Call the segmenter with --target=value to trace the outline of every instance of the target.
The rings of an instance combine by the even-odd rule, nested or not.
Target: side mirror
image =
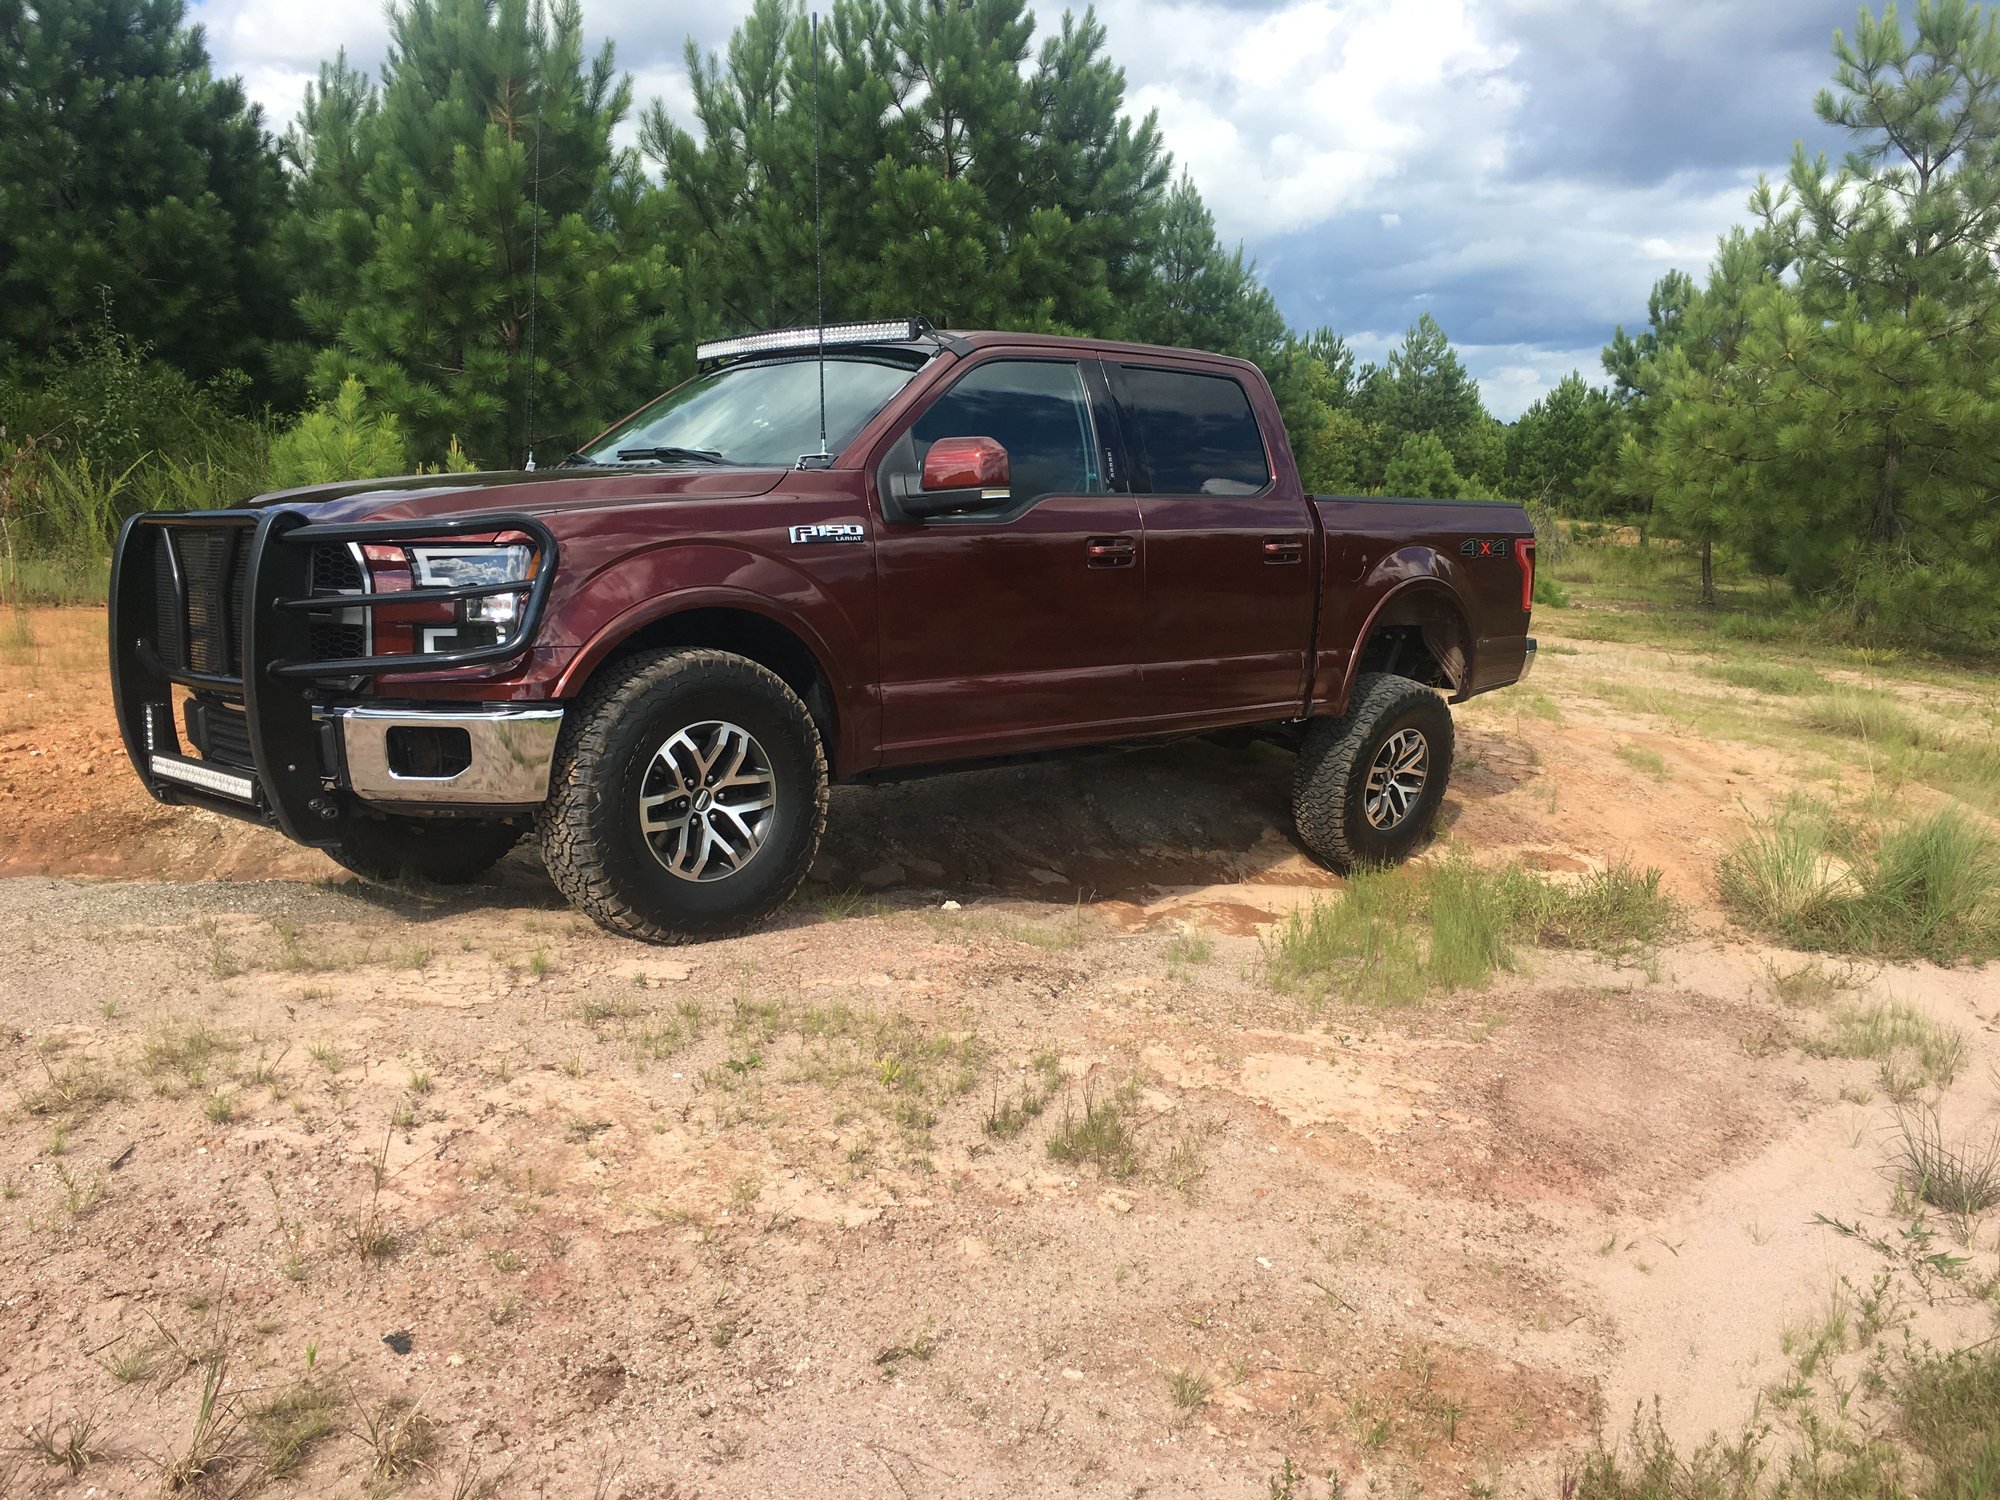
[[[955,437],[936,440],[925,455],[918,486],[910,488],[905,480],[899,499],[902,510],[912,517],[926,517],[1002,503],[1011,497],[1010,461],[1003,446],[990,437]]]

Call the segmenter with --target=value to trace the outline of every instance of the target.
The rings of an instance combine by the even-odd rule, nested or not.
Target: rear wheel
[[[1429,833],[1448,785],[1454,746],[1453,726],[1448,707],[1436,691],[1410,679],[1378,672],[1357,678],[1347,711],[1337,718],[1316,720],[1309,726],[1299,756],[1293,791],[1295,819],[1301,838],[1313,852],[1338,869],[1400,862]]]
[[[342,829],[340,842],[326,851],[338,863],[369,881],[394,884],[412,880],[445,885],[464,885],[477,880],[510,851],[523,834],[519,827],[504,822],[453,818],[418,818],[368,814],[351,818]]]
[[[645,652],[609,670],[566,718],[548,801],[537,818],[544,859],[553,881],[577,908],[611,931],[654,942],[677,942],[744,929],[782,904],[796,890],[818,848],[827,808],[827,771],[818,732],[804,704],[776,674],[747,659],[717,650]]]

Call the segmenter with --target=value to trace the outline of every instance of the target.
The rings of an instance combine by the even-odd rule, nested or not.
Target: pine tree
[[[265,341],[289,333],[290,318],[272,249],[286,191],[274,148],[236,79],[214,79],[200,26],[186,26],[184,0],[0,0],[0,358],[46,359],[78,328],[104,325],[150,346],[156,356],[197,379],[231,369],[259,373]]]
[[[1258,282],[1242,248],[1224,253],[1212,217],[1185,171],[1167,200],[1153,256],[1153,275],[1129,325],[1135,336],[1150,342],[1231,354],[1270,367],[1279,357],[1287,331],[1270,293]]]
[[[1700,600],[1715,605],[1713,554],[1717,542],[1737,540],[1766,554],[1801,533],[1803,521],[1783,492],[1776,440],[1765,417],[1772,390],[1768,360],[1782,351],[1770,342],[1769,329],[1797,323],[1796,299],[1779,281],[1768,239],[1738,229],[1723,237],[1705,289],[1680,303],[1673,334],[1635,367],[1635,399],[1641,403],[1650,442],[1628,432],[1619,453],[1624,485],[1670,533],[1700,544]]]
[[[1572,372],[1549,392],[1529,406],[1507,434],[1506,475],[1509,491],[1525,499],[1542,500],[1573,513],[1596,503],[1617,452],[1620,436],[1620,414],[1616,401],[1602,388],[1586,384],[1579,372]]]
[[[1385,468],[1384,491],[1393,496],[1413,498],[1453,499],[1466,497],[1467,484],[1454,465],[1451,453],[1442,439],[1434,431],[1426,430],[1403,435]]]
[[[1986,643],[2000,638],[2000,457],[1991,436],[2000,426],[2000,269],[2000,17],[1962,0],[1919,0],[1913,35],[1888,11],[1879,20],[1863,10],[1853,38],[1837,34],[1835,85],[1816,100],[1821,119],[1852,134],[1855,145],[1838,167],[1797,149],[1786,183],[1761,185],[1751,202],[1760,230],[1726,243],[1677,349],[1662,363],[1659,432],[1633,465],[1683,532],[1706,541],[1732,534],[1802,591],[1835,597],[1856,622],[1922,637]]]
[[[611,46],[585,59],[577,0],[409,0],[392,10],[392,43],[378,95],[339,61],[321,79],[287,145],[299,172],[303,219],[288,239],[310,277],[297,305],[326,347],[313,364],[313,385],[330,396],[352,375],[403,422],[417,454],[439,456],[455,436],[485,464],[518,463],[534,445],[558,453],[664,384],[670,305],[678,290],[658,236],[636,152],[614,148],[611,135],[630,107],[630,83],[616,72]]]
[[[1123,118],[1124,77],[1103,55],[1104,31],[1092,13],[1071,17],[1034,52],[1032,18],[1019,0],[838,0],[820,31],[819,94],[826,309],[829,320],[921,313],[940,325],[999,326],[1093,333],[1111,332],[1151,277],[1148,251],[1168,169],[1152,116],[1135,125]],[[695,102],[693,128],[682,128],[656,103],[642,122],[641,148],[661,166],[683,231],[676,252],[714,326],[728,331],[813,321],[815,310],[813,235],[813,43],[803,6],[795,0],[758,0],[720,58],[686,49]]]
[[[1497,485],[1504,465],[1504,437],[1485,411],[1478,389],[1435,318],[1424,312],[1383,366],[1366,366],[1358,379],[1356,411],[1373,431],[1375,442],[1369,473],[1371,488],[1387,483],[1386,468],[1407,437],[1426,432],[1436,435],[1452,458],[1454,473],[1463,479],[1476,476],[1482,484]]]

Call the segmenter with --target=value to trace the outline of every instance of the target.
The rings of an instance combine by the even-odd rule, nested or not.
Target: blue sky
[[[1651,283],[1672,266],[1700,272],[1719,233],[1738,220],[1759,172],[1782,173],[1795,139],[1837,153],[1841,144],[1815,122],[1811,97],[1829,77],[1831,33],[1855,20],[1853,0],[1107,0],[1098,6],[1135,113],[1157,108],[1166,142],[1195,177],[1226,240],[1243,242],[1294,325],[1330,324],[1376,358],[1426,309],[1458,344],[1496,414],[1510,418],[1574,367],[1599,380],[1598,352],[1614,324],[1642,322]],[[219,70],[241,74],[277,130],[291,118],[317,63],[340,47],[371,73],[379,66],[388,29],[379,0],[195,0]],[[641,102],[658,97],[685,123],[688,116],[682,38],[719,48],[748,0],[584,0],[587,29],[614,41]]]

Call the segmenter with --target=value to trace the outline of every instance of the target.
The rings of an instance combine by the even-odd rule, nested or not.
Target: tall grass
[[[1840,858],[1831,826],[1791,807],[1760,823],[1723,858],[1718,874],[1723,903],[1745,924],[1803,948],[1888,958],[1922,956],[1943,963],[2000,955],[2000,851],[1992,837],[1957,809],[1946,808],[1891,830]]]
[[[1623,953],[1670,938],[1681,923],[1680,909],[1661,891],[1659,871],[1618,867],[1560,884],[1514,864],[1490,871],[1457,854],[1435,866],[1354,872],[1342,897],[1295,910],[1266,942],[1267,971],[1280,987],[1301,989],[1318,998],[1333,995],[1376,1008],[1409,1005],[1430,992],[1479,987],[1514,966],[1517,946],[1530,945]]]

